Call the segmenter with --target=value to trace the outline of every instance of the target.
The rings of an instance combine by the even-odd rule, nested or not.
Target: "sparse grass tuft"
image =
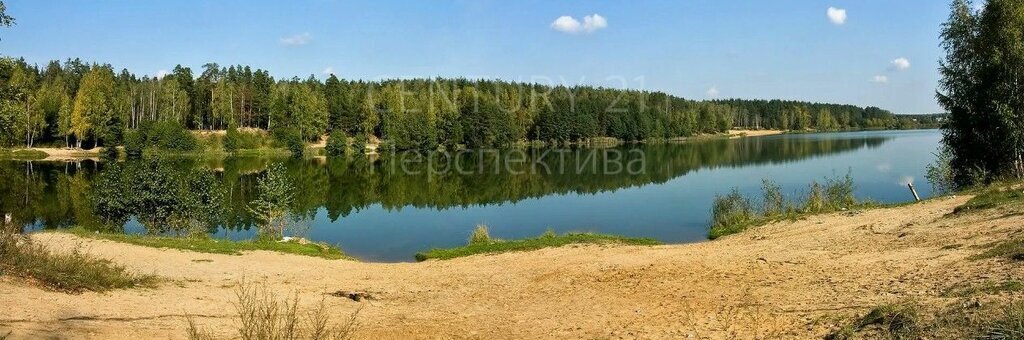
[[[883,305],[875,308],[852,324],[845,327],[825,337],[825,339],[840,340],[856,338],[857,333],[871,331],[876,332],[879,338],[888,339],[917,339],[920,333],[920,315],[917,305],[909,303]]]
[[[492,242],[487,225],[481,224],[479,223],[471,234],[468,241],[468,245],[477,245],[488,244]]]
[[[112,241],[156,248],[167,248],[209,253],[235,255],[239,255],[244,251],[250,251],[261,250],[331,259],[342,259],[353,260],[355,259],[345,254],[340,248],[326,244],[313,242],[305,243],[294,241],[241,241],[219,240],[210,238],[180,237],[166,237],[112,233],[94,232],[81,228],[60,229],[58,232],[68,232],[78,236]]]
[[[1024,238],[1018,238],[1005,241],[997,244],[986,251],[973,257],[974,260],[993,258],[997,257],[1009,259],[1017,261],[1024,261]]]
[[[447,249],[433,249],[429,251],[417,253],[415,257],[417,261],[424,261],[430,259],[443,260],[479,254],[498,253],[517,251],[526,251],[552,247],[558,247],[571,244],[614,244],[637,245],[657,245],[662,243],[656,240],[648,238],[632,238],[610,235],[587,233],[571,233],[560,235],[554,235],[547,233],[539,237],[520,240],[503,241],[499,240],[493,240],[487,243],[472,243],[466,246]]]
[[[66,253],[55,253],[40,245],[33,244],[29,238],[21,234],[19,228],[11,224],[0,226],[0,275],[8,273],[35,281],[51,289],[71,293],[79,293],[83,291],[93,291],[100,292],[117,289],[154,286],[157,281],[156,277],[148,275],[138,275],[128,272],[124,267],[114,264],[107,260],[93,258],[75,249]]]
[[[348,339],[352,337],[357,325],[356,319],[360,310],[357,310],[341,323],[333,324],[323,299],[315,309],[305,313],[300,313],[298,295],[294,294],[290,297],[281,298],[264,284],[257,284],[243,281],[237,285],[235,306],[239,324],[237,337],[245,340],[324,339]],[[192,316],[188,316],[186,332],[189,339],[196,340],[215,339],[211,333],[197,324]]]
[[[1003,310],[1002,315],[998,315],[996,319],[992,320],[985,328],[983,338],[988,339],[1024,339],[1024,303],[1018,302],[1008,306]]]
[[[956,285],[945,291],[942,295],[948,297],[971,297],[984,294],[984,295],[997,294],[1005,292],[1016,292],[1024,290],[1024,285],[1020,281],[1012,280],[1004,281],[986,281],[978,285],[964,284],[966,285]]]

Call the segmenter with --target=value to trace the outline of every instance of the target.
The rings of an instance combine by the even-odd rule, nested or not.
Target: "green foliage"
[[[728,195],[716,195],[712,209],[712,214],[711,231],[708,238],[714,239],[726,235],[734,233],[746,228],[755,218],[754,210],[751,201],[742,195],[739,190],[734,188]]]
[[[326,145],[325,150],[328,156],[335,157],[339,157],[343,156],[347,153],[348,145],[348,136],[339,130],[334,130],[330,135],[327,141]]]
[[[710,224],[709,239],[715,239],[727,235],[741,232],[753,226],[783,217],[792,218],[797,217],[799,213],[810,214],[825,213],[854,208],[864,204],[858,203],[853,193],[855,187],[851,174],[842,177],[826,178],[826,183],[822,185],[816,182],[812,182],[806,195],[801,201],[791,203],[786,200],[777,184],[767,179],[762,180],[762,208],[758,213],[753,207],[751,199],[745,197],[735,188],[727,195],[716,195],[712,209],[712,219]],[[796,211],[799,206],[801,211]]]
[[[224,140],[224,148],[230,152],[235,152],[241,150],[252,150],[261,148],[265,146],[264,143],[266,136],[258,132],[242,131],[236,128],[227,129]]]
[[[144,134],[137,130],[129,130],[125,132],[123,143],[126,155],[130,158],[136,158],[142,155],[147,143]]]
[[[68,232],[83,237],[107,240],[148,247],[176,249],[205,253],[239,255],[247,251],[270,251],[282,253],[331,259],[342,259],[353,260],[338,247],[322,243],[291,241],[272,241],[250,240],[235,241],[206,238],[196,238],[168,237],[148,235],[140,235],[106,232],[96,232],[78,227],[79,228],[60,229],[59,232]]]
[[[991,209],[1018,203],[1024,201],[1024,191],[1017,189],[1011,189],[993,188],[988,189],[973,197],[966,203],[954,209],[954,214]]]
[[[429,251],[417,253],[415,257],[417,261],[423,261],[431,259],[443,260],[480,254],[488,254],[521,251],[527,251],[553,247],[559,247],[571,244],[613,244],[636,245],[657,245],[661,243],[653,239],[647,238],[630,238],[610,235],[587,233],[570,233],[557,236],[543,235],[539,237],[520,240],[496,241],[473,243],[463,247],[444,249],[433,249]]]
[[[368,136],[364,133],[360,133],[355,136],[353,144],[353,149],[355,154],[359,155],[364,153],[368,143]]]
[[[305,150],[305,144],[298,130],[293,128],[282,128],[274,131],[274,136],[276,141],[287,148],[293,157],[303,157]]]
[[[161,150],[180,151],[192,151],[198,149],[199,143],[195,136],[187,130],[180,124],[174,121],[163,121],[161,122],[156,122],[150,125],[144,125],[140,130],[145,136],[147,141],[147,145]]]
[[[45,159],[49,155],[42,151],[31,149],[24,149],[10,150],[0,149],[0,159],[28,160],[32,160]]]
[[[157,279],[153,276],[137,275],[130,273],[123,267],[106,260],[96,259],[81,252],[76,248],[66,252],[53,252],[40,245],[32,243],[31,239],[21,234],[20,229],[13,224],[0,224],[0,272],[9,273],[34,280],[52,289],[72,293],[87,291],[103,292],[108,290],[138,287],[150,287],[155,285]]]
[[[952,154],[948,148],[944,147],[939,151],[934,154],[936,159],[933,163],[926,166],[926,177],[931,184],[934,192],[942,194],[953,192],[957,187],[954,176],[954,172],[950,163],[952,158]]]
[[[468,241],[468,245],[476,245],[487,244],[492,242],[489,232],[488,228],[485,224],[480,224],[476,226],[473,232],[472,232]]]
[[[265,240],[279,240],[284,236],[288,223],[288,212],[294,198],[294,187],[286,175],[285,168],[279,163],[274,163],[267,171],[266,175],[259,179],[257,184],[258,198],[249,204],[249,209],[256,217],[259,222],[259,238]]]
[[[987,183],[1004,177],[1024,178],[1024,97],[1019,95],[1024,89],[1024,84],[1019,78],[1024,66],[1024,3],[1012,0],[988,0],[980,10],[975,10],[968,0],[953,0],[948,21],[944,24],[941,36],[946,55],[940,66],[941,79],[939,86],[938,101],[949,113],[944,129],[944,143],[951,154],[949,161],[953,181],[958,188]]]
[[[1002,258],[1017,261],[1024,261],[1024,238],[1015,238],[997,243],[989,249],[984,252],[973,257],[975,259]]]

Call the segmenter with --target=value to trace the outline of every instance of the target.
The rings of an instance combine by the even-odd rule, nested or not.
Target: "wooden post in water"
[[[4,224],[10,224],[12,219],[12,215],[10,213],[6,213],[4,216]]]
[[[908,186],[915,199],[915,201],[920,202],[921,200],[912,183],[908,183]]]

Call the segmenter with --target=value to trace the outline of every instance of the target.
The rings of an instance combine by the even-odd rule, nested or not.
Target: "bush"
[[[355,136],[353,145],[353,149],[356,154],[364,154],[368,143],[368,136],[364,133],[360,133]]]
[[[260,133],[239,131],[237,128],[232,128],[227,131],[224,140],[224,146],[225,150],[232,152],[240,150],[247,150],[258,149],[262,147],[264,138]]]
[[[125,151],[127,157],[132,158],[141,156],[146,145],[145,137],[137,128],[126,132],[124,136],[124,143],[123,143]]]
[[[712,211],[711,234],[709,235],[712,239],[729,234],[734,233],[746,228],[747,225],[754,220],[755,216],[750,200],[743,196],[735,187],[729,194],[722,196],[717,194],[713,203]]]
[[[474,230],[471,234],[468,241],[468,245],[473,245],[486,244],[491,243],[491,238],[489,234],[489,231],[487,226],[483,224],[478,224]]]
[[[826,179],[824,191],[825,197],[825,204],[830,211],[840,210],[849,208],[856,204],[856,200],[853,192],[855,188],[852,177],[849,173],[846,176]]]
[[[197,139],[186,129],[180,124],[174,121],[158,122],[153,124],[151,129],[147,134],[148,144],[159,149],[175,151],[192,151],[197,149],[199,144]]]
[[[768,179],[762,179],[762,192],[763,196],[762,209],[762,214],[767,217],[782,215],[787,209],[784,194],[783,196],[781,187],[776,183]]]
[[[119,152],[117,148],[113,146],[103,147],[100,151],[100,158],[104,160],[116,160],[119,156]]]
[[[61,291],[75,293],[86,291],[102,292],[106,290],[155,285],[156,278],[152,276],[140,276],[129,273],[125,268],[101,259],[95,259],[80,252],[76,249],[68,253],[53,253],[44,247],[32,243],[30,239],[20,233],[20,228],[11,223],[0,225],[0,272],[9,273],[37,281],[50,288]]]
[[[328,138],[325,150],[328,156],[337,157],[344,156],[347,151],[348,143],[348,138],[343,132],[338,129],[335,129]]]
[[[304,154],[305,148],[305,143],[297,129],[291,128],[282,128],[284,129],[275,130],[274,136],[278,143],[288,149],[291,153],[293,157],[300,157]]]
[[[289,208],[293,200],[294,188],[287,176],[284,166],[278,162],[270,166],[265,176],[261,177],[257,182],[258,198],[250,203],[249,209],[259,222],[259,238],[263,240],[280,240],[283,236],[288,223]]]

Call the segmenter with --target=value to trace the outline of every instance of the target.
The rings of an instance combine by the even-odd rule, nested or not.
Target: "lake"
[[[628,145],[610,148],[538,149],[511,151],[468,151],[450,154],[404,153],[373,157],[285,159],[281,158],[174,159],[160,161],[160,166],[147,168],[170,176],[210,170],[225,190],[223,216],[209,229],[215,238],[247,239],[255,234],[248,203],[256,197],[255,182],[271,163],[283,163],[296,192],[290,212],[305,237],[338,245],[349,254],[366,261],[412,261],[415,251],[464,245],[476,224],[488,224],[492,237],[507,239],[534,237],[550,229],[557,232],[586,231],[637,237],[653,237],[669,244],[706,241],[712,198],[734,188],[757,198],[763,178],[774,179],[792,198],[804,194],[810,182],[850,174],[856,183],[856,198],[892,203],[914,200],[905,185],[912,181],[924,199],[933,191],[924,178],[926,165],[932,162],[942,136],[940,130],[915,130],[798,134],[732,139],[699,140],[676,144]],[[110,178],[134,173],[109,169],[143,167],[153,161],[86,162],[0,161],[0,213],[7,212],[31,230],[77,225],[139,233],[147,230],[139,220],[153,220],[152,216],[135,216],[123,211],[98,213],[93,201],[100,185],[151,179],[145,170],[135,172],[139,178]],[[131,192],[132,197],[157,197],[154,192]],[[156,206],[152,214],[168,214]]]

